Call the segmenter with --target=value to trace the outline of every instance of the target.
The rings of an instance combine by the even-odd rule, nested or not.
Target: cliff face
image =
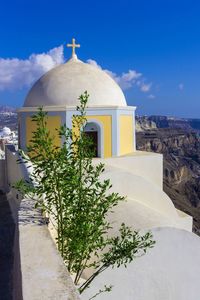
[[[151,129],[156,129],[157,127],[156,123],[152,120],[151,120],[148,118],[144,116],[145,117],[137,117],[136,115],[136,131],[139,132],[145,131]]]
[[[179,118],[175,118],[164,116],[149,116],[151,117],[146,117],[147,120],[150,121],[154,122],[156,124],[157,128],[174,128],[172,129],[178,128],[176,129],[192,130],[199,131],[200,133],[200,119],[193,119]],[[139,119],[143,118],[144,117],[139,117]]]
[[[194,220],[194,232],[200,235],[200,139],[198,133],[175,128],[158,128],[160,129],[148,130],[137,133],[137,149],[140,150],[162,153],[164,157],[164,189],[174,203],[177,208],[193,216]]]

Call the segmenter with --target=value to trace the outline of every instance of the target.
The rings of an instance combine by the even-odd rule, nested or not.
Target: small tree
[[[21,151],[21,154],[24,161],[33,165],[33,171],[29,182],[20,181],[16,185],[17,188],[27,194],[36,196],[36,207],[38,205],[54,219],[57,233],[57,245],[69,272],[75,274],[74,284],[78,284],[84,270],[88,268],[93,268],[94,272],[79,288],[80,294],[88,287],[95,277],[111,266],[112,267],[126,265],[130,262],[137,256],[146,252],[148,248],[152,248],[154,244],[150,231],[141,236],[137,231],[133,231],[123,223],[119,229],[119,235],[115,237],[109,237],[108,232],[112,227],[106,217],[118,203],[126,199],[117,193],[109,192],[111,185],[110,180],[100,180],[100,176],[104,171],[104,165],[101,163],[94,165],[92,161],[93,153],[91,146],[92,142],[84,133],[84,128],[87,122],[86,115],[86,107],[89,95],[86,92],[79,97],[80,104],[77,108],[77,114],[73,116],[72,129],[62,126],[58,131],[58,135],[64,141],[61,147],[56,147],[53,142],[54,138],[47,128],[47,114],[40,108],[37,114],[32,117],[32,121],[36,123],[36,128],[26,154]],[[95,295],[105,291],[110,291],[111,287],[105,286],[106,287]]]

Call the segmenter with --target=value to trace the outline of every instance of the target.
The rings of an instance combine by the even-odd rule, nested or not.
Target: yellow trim
[[[50,132],[50,133],[54,138],[54,145],[60,147],[61,145],[61,139],[58,135],[58,131],[55,129],[59,129],[61,125],[61,117],[59,116],[47,116],[47,127]],[[33,123],[31,117],[26,117],[26,145],[28,145],[29,144],[31,139],[32,139],[33,133],[36,129],[36,125],[34,121]]]
[[[133,152],[133,119],[132,115],[120,115],[119,121],[120,129],[120,155],[128,154],[129,153]]]

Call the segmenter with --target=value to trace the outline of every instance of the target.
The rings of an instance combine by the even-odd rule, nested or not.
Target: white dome
[[[123,93],[121,89],[113,79],[105,72],[93,66],[83,62],[75,58],[71,58],[67,63],[58,66],[43,75],[33,86],[29,92],[24,103],[24,107],[53,106],[76,106],[78,103],[78,97],[86,91],[90,94],[88,106],[127,106],[126,101]]]
[[[6,127],[5,126],[2,130],[2,132],[3,136],[7,136],[11,134],[11,132],[10,128]]]

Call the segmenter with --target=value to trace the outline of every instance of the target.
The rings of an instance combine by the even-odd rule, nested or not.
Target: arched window
[[[97,123],[92,121],[87,123],[84,129],[84,132],[91,138],[93,142],[93,146],[94,148],[93,150],[95,154],[94,156],[97,157],[103,157],[102,136],[102,131],[101,126]]]

